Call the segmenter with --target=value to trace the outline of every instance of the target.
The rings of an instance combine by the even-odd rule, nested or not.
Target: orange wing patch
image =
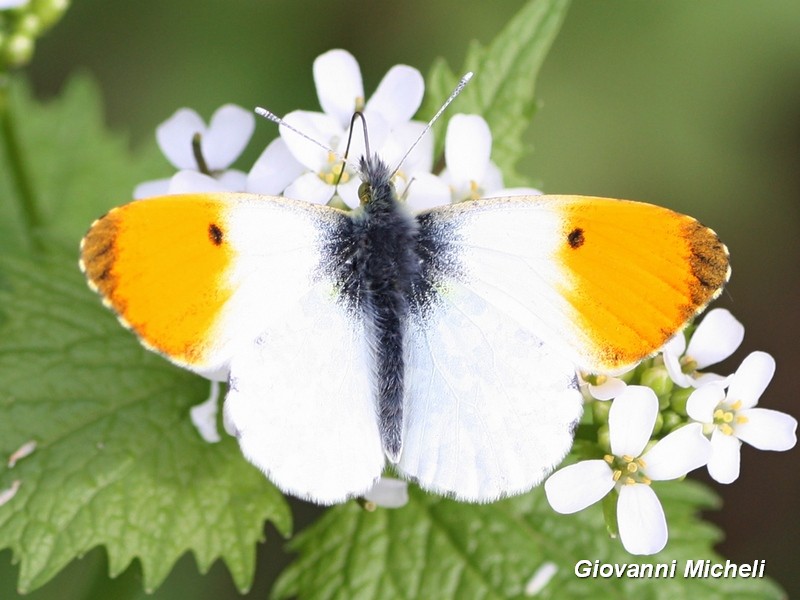
[[[166,197],[139,201],[114,209],[93,224],[81,245],[81,266],[93,288],[103,296],[104,303],[115,311],[123,324],[132,329],[146,345],[166,355],[175,362],[187,366],[198,366],[205,362],[213,344],[213,332],[222,310],[232,291],[224,278],[235,255],[226,238],[225,203],[205,196]]]
[[[564,203],[564,240],[558,255],[571,275],[565,289],[560,290],[574,309],[576,321],[592,347],[597,364],[612,370],[631,364],[653,353],[719,294],[729,275],[728,251],[712,230],[703,226],[694,219],[651,204],[596,198],[580,198]]]

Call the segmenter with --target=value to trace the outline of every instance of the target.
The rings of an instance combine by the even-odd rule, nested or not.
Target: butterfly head
[[[396,196],[394,186],[391,180],[390,170],[386,163],[376,154],[364,156],[360,159],[359,170],[361,174],[362,182],[358,190],[361,206],[367,208],[376,208],[395,203]]]

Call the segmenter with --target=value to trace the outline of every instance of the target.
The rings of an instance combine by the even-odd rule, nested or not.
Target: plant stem
[[[31,178],[25,163],[19,137],[14,121],[13,108],[10,99],[10,77],[0,72],[0,142],[4,147],[6,158],[10,173],[10,179],[17,192],[16,196],[19,203],[24,224],[24,232],[31,250],[36,251],[42,250],[42,245],[37,235],[43,221],[37,205]]]

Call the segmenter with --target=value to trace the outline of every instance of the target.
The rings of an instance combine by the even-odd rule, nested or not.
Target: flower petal
[[[685,348],[685,339],[682,332],[672,338],[662,349],[662,355],[664,363],[670,378],[675,384],[681,387],[688,388],[694,386],[694,381],[691,376],[683,372],[680,360]]]
[[[410,120],[418,110],[424,94],[424,79],[418,70],[412,67],[404,65],[396,65],[388,71],[367,103],[365,108],[369,111],[373,111],[381,115],[391,127]]]
[[[404,185],[402,189],[398,188],[398,194],[404,199],[407,206],[410,210],[416,212],[447,204],[450,202],[450,191],[447,185],[436,176],[430,173],[421,172],[416,174],[406,187]]]
[[[685,354],[697,362],[697,368],[701,369],[719,362],[732,355],[742,342],[744,335],[744,327],[728,310],[719,308],[709,311],[700,323],[692,336]]]
[[[332,116],[321,113],[306,111],[292,111],[284,117],[284,121],[310,138],[331,149],[337,148],[345,136],[345,131]],[[316,172],[322,171],[329,163],[329,151],[284,126],[279,126],[280,136],[285,142],[292,156],[309,170]]]
[[[567,466],[552,474],[546,481],[544,485],[546,495],[549,503],[554,510],[562,514],[571,514],[581,510],[603,498],[614,486],[613,473],[609,465],[603,460],[586,460]]]
[[[730,484],[738,478],[740,471],[740,451],[741,443],[734,435],[726,435],[716,428],[712,434],[710,443],[712,451],[707,466],[708,473],[716,481],[723,484]]]
[[[237,159],[249,142],[255,128],[255,118],[253,112],[233,104],[226,104],[218,109],[212,116],[207,132],[203,136],[201,144],[203,155],[207,165],[212,172],[225,169]]]
[[[666,544],[668,537],[668,531],[663,509],[656,495],[650,486],[640,484],[622,485],[619,494],[617,509],[617,519],[620,538],[625,549],[631,554],[644,555],[654,554],[662,550]]]
[[[165,179],[153,180],[144,182],[136,186],[133,192],[133,198],[136,200],[160,196],[168,194],[169,190],[170,179],[166,177]]]
[[[192,423],[203,440],[209,443],[217,443],[221,441],[217,426],[217,417],[219,405],[219,395],[220,381],[211,381],[209,396],[205,401],[193,406],[190,410],[190,416]]]
[[[630,385],[614,400],[609,412],[609,430],[611,450],[614,455],[638,457],[649,440],[652,433],[658,411],[658,400],[652,389],[642,386]]]
[[[323,54],[316,58],[313,64],[313,76],[320,105],[325,113],[333,117],[342,129],[347,128],[354,111],[363,108],[364,96],[363,82],[359,66],[356,60],[349,52],[339,49],[334,49]]]
[[[482,178],[475,181],[480,184],[481,194],[481,198],[499,197],[505,195],[498,192],[503,189],[503,178],[502,173],[498,167],[491,161],[486,164],[486,169]]]
[[[645,464],[643,469],[647,477],[653,480],[668,480],[678,478],[695,469],[707,464],[711,453],[710,443],[702,431],[703,426],[699,423],[690,423],[672,432],[659,441],[646,453],[641,458]]]
[[[734,375],[727,393],[727,399],[730,404],[741,400],[743,408],[750,408],[756,405],[760,397],[773,377],[775,370],[775,359],[766,352],[755,351],[745,358]]]
[[[796,434],[797,420],[788,414],[775,410],[759,408],[740,410],[736,417],[743,417],[747,422],[734,424],[734,434],[741,440],[760,450],[785,451],[795,447],[797,440]]]
[[[692,392],[687,401],[686,407],[687,415],[696,421],[703,423],[713,423],[713,414],[717,407],[725,398],[725,393],[724,388],[720,385],[713,382],[698,388]]]
[[[178,194],[204,192],[211,192],[230,191],[214,178],[193,170],[181,170],[170,179],[168,194]]]
[[[191,109],[183,108],[177,111],[168,119],[157,127],[156,132],[157,142],[163,153],[172,164],[179,169],[190,169],[197,170],[198,166],[193,152],[192,143],[193,136],[197,133],[205,135],[207,128],[198,113]]]
[[[380,148],[379,154],[389,166],[394,168],[419,138],[419,142],[404,159],[400,169],[405,174],[412,176],[420,172],[431,173],[433,165],[434,140],[432,135],[427,134],[420,138],[420,134],[425,130],[425,124],[417,121],[412,121],[396,126]]]
[[[215,178],[222,188],[227,191],[238,192],[244,192],[247,187],[247,174],[241,171],[234,169],[230,169]]]
[[[266,148],[255,162],[247,177],[246,190],[250,192],[272,195],[280,194],[288,185],[303,173],[304,167],[294,158],[285,142],[282,138],[276,138]]]
[[[284,196],[290,198],[318,204],[327,204],[333,196],[334,192],[334,187],[324,182],[314,173],[306,173],[299,177],[284,190]]]
[[[400,508],[408,503],[408,482],[397,479],[388,477],[381,477],[370,490],[363,495],[365,499],[381,507],[388,508]]]
[[[339,196],[347,206],[353,209],[357,208],[360,204],[360,200],[358,194],[358,189],[361,182],[359,178],[353,176],[347,183],[339,185],[336,190]]]
[[[448,125],[445,142],[445,157],[449,175],[455,187],[461,188],[473,181],[479,184],[483,180],[490,158],[492,143],[491,132],[485,120],[477,115],[456,114],[451,119]]]
[[[588,384],[589,393],[594,398],[598,400],[605,401],[610,400],[620,395],[628,385],[623,380],[613,377],[607,377],[605,381],[599,385]]]

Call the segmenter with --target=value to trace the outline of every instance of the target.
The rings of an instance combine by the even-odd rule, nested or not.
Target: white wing
[[[577,389],[574,364],[555,353],[531,333],[461,284],[450,280],[446,291],[439,291],[437,298],[411,317],[408,329],[406,411],[403,449],[398,468],[404,474],[416,480],[421,487],[435,492],[453,494],[457,499],[471,501],[493,501],[503,496],[524,492],[541,482],[563,458],[571,447],[574,427],[581,414],[581,396]]]
[[[368,366],[370,361],[362,317],[338,302],[330,282],[321,282],[302,298],[276,323],[270,326],[250,347],[241,349],[231,362],[230,390],[225,403],[226,420],[234,426],[243,454],[285,492],[321,504],[332,504],[366,492],[380,476],[385,461],[380,439]]]

